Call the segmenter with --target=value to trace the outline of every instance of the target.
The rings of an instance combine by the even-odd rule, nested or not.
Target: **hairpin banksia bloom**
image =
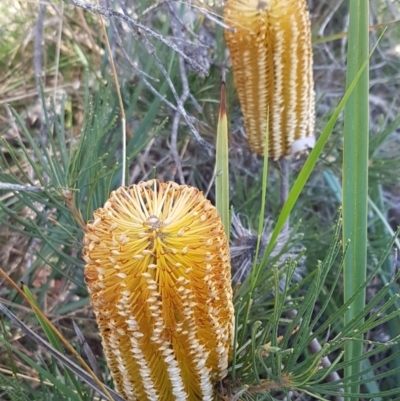
[[[289,156],[313,147],[315,140],[313,135],[314,127],[314,99],[310,23],[306,0],[228,0],[225,6],[224,15],[225,23],[235,30],[225,30],[226,43],[230,52],[235,82],[243,114],[245,126],[251,149],[261,156],[264,151],[265,136],[267,129],[267,116],[269,112],[269,155],[276,160],[283,156]]]
[[[163,183],[152,180],[128,187],[122,187],[112,193],[105,206],[94,212],[94,220],[88,223],[84,240],[85,278],[101,335],[104,349],[117,391],[127,400],[189,401],[214,399],[214,383],[226,376],[233,340],[234,315],[232,296],[229,249],[223,226],[216,208],[196,188],[171,182]]]

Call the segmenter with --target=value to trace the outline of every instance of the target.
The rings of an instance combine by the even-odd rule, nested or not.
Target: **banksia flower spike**
[[[128,187],[122,187],[112,193],[105,206],[94,212],[94,220],[88,224],[84,241],[85,277],[101,335],[104,349],[117,391],[127,400],[193,401],[198,400],[214,400],[214,383],[226,376],[233,340],[234,313],[232,299],[229,250],[223,227],[216,208],[195,188],[170,182],[164,183],[152,180]]]
[[[269,112],[269,155],[275,159],[297,153],[313,146],[315,141],[313,136],[314,126],[314,98],[312,64],[312,51],[309,14],[305,0],[228,0],[225,6],[224,17],[225,23],[235,30],[225,30],[226,43],[230,52],[235,82],[243,114],[245,126],[251,149],[261,156],[264,151],[264,140],[266,132],[267,116]]]

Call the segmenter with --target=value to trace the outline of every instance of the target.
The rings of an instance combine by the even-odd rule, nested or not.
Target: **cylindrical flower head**
[[[216,208],[196,188],[171,182],[161,184],[156,179],[128,187],[122,187],[112,193],[105,206],[94,212],[94,221],[88,223],[84,241],[85,277],[102,339],[104,349],[117,391],[127,400],[154,401],[213,400],[215,382],[226,376],[233,340],[234,315],[232,296],[229,249],[223,226]]]
[[[225,6],[224,19],[226,24],[236,31],[225,30],[226,43],[230,52],[235,82],[243,114],[246,131],[252,150],[259,155],[263,155],[268,111],[269,113],[269,155],[275,159],[293,154],[313,146],[315,141],[313,134],[315,117],[312,63],[312,50],[309,14],[305,0],[228,0]]]

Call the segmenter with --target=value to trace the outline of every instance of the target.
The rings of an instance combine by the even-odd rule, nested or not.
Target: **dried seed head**
[[[254,264],[258,238],[257,234],[243,225],[241,218],[237,215],[233,213],[231,228],[231,245],[230,249],[231,253],[232,279],[233,284],[242,283],[251,272]],[[277,264],[282,264],[288,260],[295,258],[303,251],[303,247],[297,242],[301,236],[290,232],[284,228],[279,235],[275,246],[270,255],[272,259],[278,256]],[[260,245],[257,262],[260,262],[263,256],[271,237],[272,231],[272,226],[271,221],[266,221],[262,235],[260,239]],[[297,267],[294,279],[299,282],[302,277],[304,260],[302,257],[300,263]],[[280,282],[280,288],[284,288],[285,280],[285,276]],[[285,253],[282,252],[285,247]]]
[[[85,239],[84,258],[88,261],[85,268],[86,281],[102,338],[104,349],[117,391],[127,400],[213,400],[215,381],[226,376],[233,339],[233,309],[228,245],[218,212],[198,189],[173,183],[163,183],[153,180],[128,187],[122,187],[112,193],[104,208],[98,209],[94,214],[94,221],[88,224]]]
[[[239,216],[233,213],[231,224],[231,245],[230,249],[231,253],[232,280],[233,284],[242,283],[246,277],[250,274],[254,263],[257,243],[257,235],[250,230],[244,227]],[[266,244],[264,239],[262,236],[261,241],[261,248],[259,254],[261,255],[265,252]]]
[[[264,149],[264,140],[266,132],[267,116],[269,111],[269,155],[275,159],[303,151],[314,146],[315,141],[313,136],[314,126],[314,99],[310,23],[306,0],[228,0],[225,7],[224,16],[225,23],[236,31],[225,30],[225,35],[227,46],[230,52],[235,82],[243,114],[245,126],[251,148],[256,153],[262,156]]]

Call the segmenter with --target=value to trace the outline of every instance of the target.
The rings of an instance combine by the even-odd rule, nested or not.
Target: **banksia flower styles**
[[[227,46],[230,52],[235,82],[243,114],[245,126],[251,148],[255,153],[262,155],[264,151],[264,140],[266,132],[267,116],[269,111],[269,155],[275,159],[302,151],[314,145],[314,97],[312,67],[312,53],[309,14],[305,0],[228,0],[225,7],[224,15],[225,23],[236,31],[226,30],[225,35]]]
[[[214,399],[214,383],[226,376],[233,340],[234,314],[232,300],[229,248],[218,212],[204,197],[202,193],[193,187],[152,180],[128,187],[122,187],[112,193],[105,205],[94,213],[94,220],[88,224],[84,241],[85,277],[103,342],[104,349],[117,391],[127,400],[189,401]]]

